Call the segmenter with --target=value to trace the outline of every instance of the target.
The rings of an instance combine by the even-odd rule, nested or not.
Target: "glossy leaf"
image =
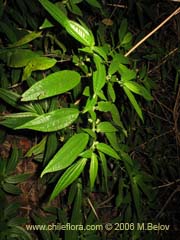
[[[101,58],[98,55],[94,54],[94,60],[96,65],[96,69],[97,69],[93,74],[93,89],[95,94],[98,94],[101,90],[105,84],[106,78],[106,74],[105,67],[103,63]]]
[[[106,62],[107,60],[107,55],[103,47],[97,46],[99,47],[95,46],[93,47],[93,51],[103,58]]]
[[[22,94],[22,101],[26,101],[37,100],[46,98],[60,94],[61,94],[70,90],[74,88],[80,81],[80,74],[72,70],[61,70],[63,71],[56,72],[49,75],[45,78],[39,81]]]
[[[115,91],[111,82],[108,82],[108,87],[107,85],[108,89],[107,87],[108,94],[110,97],[113,103],[114,101],[115,103],[116,98],[116,94]]]
[[[104,143],[98,143],[96,146],[97,149],[102,152],[108,155],[109,156],[110,156],[116,159],[120,159],[119,155],[117,153],[113,148],[108,145]]]
[[[68,168],[61,177],[55,187],[51,195],[50,200],[52,200],[62,191],[70,185],[73,181],[77,179],[83,170],[86,164],[87,160],[88,159],[82,158],[84,159],[81,159]]]
[[[94,46],[94,38],[92,32],[88,29],[76,22],[68,19],[66,16],[58,7],[47,0],[39,0],[40,2],[47,11],[51,14],[53,18],[61,24],[65,28],[68,33],[78,41],[82,43],[83,45],[88,46]]]
[[[43,23],[39,28],[39,29],[43,29],[50,28],[54,26],[48,19],[45,19]]]
[[[119,64],[119,73],[120,71],[122,81],[128,81],[136,78],[136,71],[128,68],[124,65],[123,64]]]
[[[46,132],[50,132],[59,130],[64,128],[72,124],[77,118],[79,114],[79,112],[77,109],[73,108],[63,108],[61,109],[55,110],[51,112],[43,114],[28,122],[16,128],[17,129],[30,129],[38,131]]]
[[[41,175],[41,177],[45,174],[49,172],[59,171],[60,170],[65,168],[69,166],[76,160],[79,155],[85,148],[88,142],[89,138],[88,134],[84,133],[80,133],[72,136],[55,155],[43,171]]]
[[[143,122],[143,118],[142,111],[134,96],[129,89],[125,86],[123,86],[123,88],[128,98],[136,111],[138,115],[142,120]]]
[[[67,20],[65,26],[66,31],[74,38],[81,43],[86,46],[92,47],[95,44],[93,35],[91,31],[83,26],[76,22],[71,20]]]
[[[93,189],[95,181],[97,176],[98,170],[98,159],[96,154],[94,153],[92,153],[90,164],[89,174],[90,178],[90,186],[91,190]]]
[[[1,125],[11,128],[16,128],[32,120],[38,116],[38,114],[30,112],[21,112],[23,113],[6,114],[6,115],[2,117],[2,121],[0,121],[0,125]]]
[[[117,53],[119,54],[116,54],[114,55],[109,67],[108,72],[108,74],[112,75],[119,70],[119,64],[128,64],[129,62],[128,57],[127,59],[124,55]]]
[[[111,123],[106,121],[107,122],[100,122],[97,126],[97,132],[116,132],[117,130]]]
[[[31,59],[26,66],[23,73],[22,80],[24,80],[28,78],[31,74],[32,71],[43,70],[45,70],[53,67],[56,63],[57,62],[56,59],[52,58],[44,57],[37,57],[32,59]]]
[[[124,87],[125,86],[131,91],[142,96],[147,100],[149,100],[149,101],[153,99],[149,92],[148,91],[145,87],[135,82],[131,81],[126,81],[124,82],[123,83]]]
[[[49,13],[53,18],[63,26],[65,26],[66,22],[68,19],[64,13],[59,7],[47,0],[39,0],[39,1],[42,5]]]

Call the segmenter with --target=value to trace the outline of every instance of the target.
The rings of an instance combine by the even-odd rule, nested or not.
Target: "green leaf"
[[[3,190],[7,192],[8,193],[16,195],[18,195],[22,192],[21,191],[18,187],[14,185],[9,183],[5,183],[3,182],[2,184]]]
[[[108,82],[108,87],[107,85],[108,89],[107,87],[108,94],[110,98],[112,101],[113,102],[115,102],[116,98],[116,94],[112,84],[111,82]]]
[[[25,240],[32,240],[31,234],[26,231],[23,227],[19,226],[14,226],[11,228],[9,228],[8,233],[8,239],[10,235],[11,236],[14,238],[14,236],[17,240],[17,238]]]
[[[46,144],[47,138],[47,136],[43,137],[41,141],[35,145],[26,153],[25,157],[31,157],[32,155],[35,156],[40,154],[44,152]]]
[[[111,146],[117,151],[121,150],[120,149],[120,146],[118,140],[117,141],[117,136],[115,132],[105,132],[106,137],[108,140]]]
[[[95,46],[93,47],[93,51],[103,58],[106,62],[107,60],[107,55],[105,49],[104,51],[104,47],[97,46],[99,47]]]
[[[67,167],[73,163],[77,158],[79,155],[85,148],[88,142],[89,138],[88,134],[84,133],[80,133],[72,136],[63,146],[55,155],[43,171],[41,175],[41,177],[45,174],[49,172],[51,172],[58,171]]]
[[[57,60],[53,58],[43,57],[38,57],[31,59],[26,66],[23,73],[22,80],[24,80],[28,78],[30,76],[32,71],[43,70],[45,70],[51,68],[56,64]]]
[[[9,159],[8,159],[6,167],[6,174],[8,174],[14,172],[17,164],[18,164],[19,153],[17,147],[14,147],[12,150],[12,152]]]
[[[93,189],[95,181],[97,176],[98,170],[98,162],[97,155],[94,153],[92,153],[91,159],[89,172],[90,180],[90,186],[91,190]]]
[[[13,203],[9,203],[8,205],[4,210],[4,214],[5,218],[9,218],[15,215],[17,215],[19,207],[21,206],[21,204],[16,202],[11,202]]]
[[[90,47],[94,46],[95,42],[94,41],[94,37],[91,31],[86,27],[86,28],[78,23],[74,21],[70,20],[67,20],[65,24],[65,28],[66,30],[71,36],[84,45]]]
[[[108,70],[108,74],[112,75],[119,70],[119,64],[129,64],[129,62],[128,58],[127,58],[123,55],[119,53],[117,55],[116,53],[113,57],[113,60],[111,62]]]
[[[10,42],[15,42],[17,39],[15,32],[13,30],[12,25],[9,25],[4,22],[0,21],[0,32],[2,32],[6,35]]]
[[[117,130],[110,122],[104,121],[106,122],[100,122],[97,126],[97,132],[116,132]]]
[[[105,155],[101,152],[99,152],[100,159],[102,164],[102,168],[104,176],[105,181],[106,189],[108,189],[108,172],[107,161]]]
[[[4,89],[5,88],[0,88],[0,98],[4,100],[2,101],[4,101],[10,105],[16,108],[20,109],[24,111],[28,111],[29,109],[27,105],[27,107],[25,106],[19,105],[18,102],[20,100],[21,96],[18,94],[10,90]]]
[[[53,200],[57,195],[71,184],[76,179],[77,179],[83,170],[86,164],[87,160],[88,159],[82,158],[84,159],[81,159],[68,168],[61,177],[55,187],[51,195],[50,200]]]
[[[132,70],[128,68],[124,65],[123,64],[119,64],[119,71],[121,75],[121,80],[124,81],[128,81],[136,78],[136,71],[134,70]]]
[[[131,182],[132,192],[134,202],[138,218],[139,217],[140,217],[141,201],[140,195],[140,191],[136,182],[135,178],[133,178],[135,177],[131,178]]]
[[[13,51],[9,51],[9,54],[7,51],[7,65],[10,67],[16,67],[18,68],[26,66],[30,60],[34,58],[39,56],[39,54],[28,49],[18,49],[18,48]]]
[[[124,129],[122,122],[120,118],[120,115],[118,110],[115,104],[112,103],[107,101],[106,102],[104,101],[100,101],[102,102],[98,102],[98,107],[96,108],[100,111],[105,112],[110,112],[113,120],[115,124],[123,129]]]
[[[119,155],[117,153],[113,148],[108,145],[104,143],[98,143],[96,146],[97,149],[102,152],[108,155],[109,156],[110,156],[116,159],[120,159]]]
[[[128,27],[128,22],[126,18],[124,18],[121,22],[121,24],[118,32],[120,43],[121,43],[127,31]]]
[[[87,28],[74,21],[68,19],[66,16],[58,7],[47,0],[39,0],[40,2],[46,10],[50,13],[52,17],[62,25],[71,36],[81,43],[86,46],[94,46],[94,38],[92,32]]]
[[[72,89],[77,85],[79,84],[80,80],[80,74],[74,71],[70,70],[61,70],[63,71],[56,72],[49,75],[45,78],[44,79],[39,81],[30,87],[27,91],[22,94],[22,101],[26,101],[37,100],[46,98],[60,94],[64,93]]]
[[[143,118],[142,111],[134,96],[129,89],[125,86],[123,86],[123,88],[126,94],[132,105],[136,111],[138,115],[141,119],[143,121],[144,121]]]
[[[45,9],[49,12],[52,17],[64,27],[66,23],[66,22],[68,19],[64,13],[59,7],[47,0],[39,0],[39,1]]]
[[[41,33],[43,32],[32,32],[26,35],[16,42],[12,44],[9,45],[9,47],[13,48],[21,46],[28,43],[37,38],[41,37]]]
[[[94,7],[99,8],[101,9],[102,7],[98,1],[96,0],[85,0],[88,4]]]
[[[93,89],[95,94],[98,94],[101,90],[105,84],[106,78],[106,74],[105,67],[102,61],[101,57],[97,56],[99,55],[94,54],[94,63],[95,61],[97,72],[96,70],[93,74]]]
[[[38,114],[31,112],[22,112],[22,113],[6,114],[6,115],[2,117],[2,121],[0,121],[0,125],[7,126],[5,127],[14,128],[12,129],[16,128],[21,127],[19,126],[23,125],[32,120],[38,116]]]
[[[129,31],[128,34],[127,32],[123,39],[121,43],[121,46],[129,43],[132,41],[132,35]]]
[[[149,100],[153,100],[153,98],[145,87],[135,82],[131,81],[127,81],[123,82],[124,87],[125,86],[131,91],[144,97],[145,99],[151,101]]]
[[[43,29],[50,28],[54,26],[48,19],[45,19],[43,23],[39,28],[39,29]]]
[[[64,128],[72,124],[77,118],[79,114],[79,112],[77,109],[73,108],[63,108],[61,109],[55,110],[51,112],[43,114],[28,122],[16,128],[17,129],[30,129],[38,131],[46,132],[50,132],[59,130]]]
[[[117,193],[115,201],[116,203],[116,207],[120,207],[121,203],[122,204],[124,195],[123,191],[125,183],[124,185],[124,180],[122,177],[119,181],[118,186],[118,195]]]
[[[5,182],[13,184],[15,184],[26,181],[30,176],[30,174],[24,173],[25,174],[20,174],[6,177],[5,180]]]

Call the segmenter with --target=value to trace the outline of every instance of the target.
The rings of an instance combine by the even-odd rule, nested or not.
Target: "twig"
[[[171,55],[173,55],[177,50],[178,52],[178,48],[176,48],[172,50],[164,57],[163,58],[159,64],[152,69],[149,70],[148,73],[149,74],[157,70],[158,68],[159,70],[159,67],[165,63]]]
[[[172,182],[168,182],[170,183],[165,184],[155,187],[153,187],[154,191],[156,189],[165,188],[163,187],[168,187],[177,183],[180,182],[180,179],[178,179]]]
[[[91,202],[91,201],[88,197],[87,200],[93,212],[97,219],[98,221],[99,219],[99,217],[92,203]]]
[[[153,141],[158,139],[159,138],[164,136],[172,132],[174,132],[174,129],[167,131],[157,136],[152,137],[149,141],[147,141],[137,146],[138,147],[142,147],[147,144]]]
[[[127,8],[127,6],[126,5],[118,4],[106,4],[109,6],[121,8]]]
[[[178,14],[180,13],[180,7],[177,9],[169,16],[160,24],[148,34],[136,44],[125,54],[125,57],[129,56],[133,51],[137,48],[145,41],[157,31],[166,23],[173,17]]]
[[[158,218],[160,216],[167,206],[176,193],[180,191],[180,186],[177,186],[177,187],[171,194],[163,206],[158,214],[157,214],[155,218]]]

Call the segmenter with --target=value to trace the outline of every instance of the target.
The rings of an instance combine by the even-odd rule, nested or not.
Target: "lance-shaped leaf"
[[[9,47],[13,47],[12,48],[21,46],[28,43],[37,38],[41,37],[41,33],[43,32],[32,32],[30,33],[29,33],[21,38],[21,39],[14,43],[9,45]]]
[[[29,106],[21,105],[20,106],[19,101],[21,97],[20,95],[10,90],[4,89],[5,88],[0,88],[0,98],[7,103],[12,106],[16,108],[20,109],[24,111],[30,111],[30,107]]]
[[[82,158],[84,159],[81,159],[68,168],[61,177],[55,187],[51,195],[50,200],[52,200],[62,191],[66,188],[74,181],[77,179],[83,170],[86,164],[87,160],[88,159]]]
[[[49,13],[53,18],[63,26],[65,26],[65,24],[68,19],[66,15],[64,13],[59,7],[47,0],[39,0],[39,1],[42,5]]]
[[[63,12],[63,11],[54,4],[47,0],[39,0],[40,2],[46,10],[50,13],[52,17],[64,27],[68,33],[78,41],[82,43],[83,45],[88,46],[94,46],[94,38],[92,33],[87,27],[83,26],[78,23],[68,19],[64,13]]]
[[[130,69],[124,65],[123,64],[119,64],[119,73],[120,71],[122,81],[128,81],[136,78],[136,71],[131,69]]]
[[[114,149],[108,145],[104,143],[98,143],[96,146],[96,147],[99,151],[104,153],[116,159],[120,159],[120,157]]]
[[[30,60],[34,58],[39,56],[39,54],[28,49],[18,49],[18,48],[14,50],[10,50],[5,53],[4,52],[5,57],[7,60],[7,64],[9,67],[13,67],[18,68],[26,66]]]
[[[16,128],[17,129],[30,129],[38,131],[46,132],[50,132],[59,130],[64,128],[68,126],[74,122],[77,118],[79,114],[79,112],[77,109],[73,108],[64,108],[56,110],[55,110],[51,112],[43,114],[28,122]]]
[[[58,171],[65,168],[69,166],[76,160],[79,155],[85,148],[87,144],[89,139],[89,135],[85,133],[80,133],[72,136],[63,146],[55,155],[43,171],[41,175],[41,177],[46,173]]]
[[[49,75],[45,78],[44,79],[39,81],[22,94],[22,101],[28,101],[42,99],[64,93],[74,88],[80,81],[80,74],[74,71],[70,70],[65,70],[57,72],[56,72]]]
[[[30,60],[26,66],[24,70],[22,80],[24,80],[28,78],[31,74],[32,71],[43,70],[45,70],[53,67],[56,63],[57,62],[56,59],[52,58],[44,57],[39,56],[41,57],[37,57]]]
[[[0,125],[1,125],[11,128],[16,128],[32,120],[38,116],[38,114],[31,112],[23,112],[21,113],[7,114],[3,116],[2,117],[1,122],[0,120]]]
[[[106,80],[106,73],[104,64],[102,63],[102,59],[98,55],[94,54],[94,59],[96,66],[97,72],[96,70],[93,74],[93,85],[94,93],[97,94],[100,92],[104,85]]]
[[[94,46],[95,42],[94,43],[94,38],[92,33],[87,27],[83,26],[76,22],[71,20],[67,20],[69,21],[66,21],[65,28],[68,33],[74,38],[81,43],[86,46]]]
[[[90,186],[91,190],[93,189],[95,181],[97,176],[98,170],[98,162],[97,155],[94,153],[92,153],[91,159],[89,172],[90,178]]]
[[[139,116],[142,120],[143,122],[143,118],[142,111],[134,96],[129,89],[125,86],[123,86],[123,88],[126,94],[132,105],[136,111]]]
[[[110,132],[116,132],[117,130],[110,122],[104,121],[106,122],[100,122],[97,126],[97,132],[105,132],[103,133]]]
[[[145,99],[151,101],[149,100],[153,100],[153,98],[146,88],[143,86],[135,82],[131,81],[127,81],[123,82],[123,85],[125,86],[131,91],[135,93],[144,97]]]

